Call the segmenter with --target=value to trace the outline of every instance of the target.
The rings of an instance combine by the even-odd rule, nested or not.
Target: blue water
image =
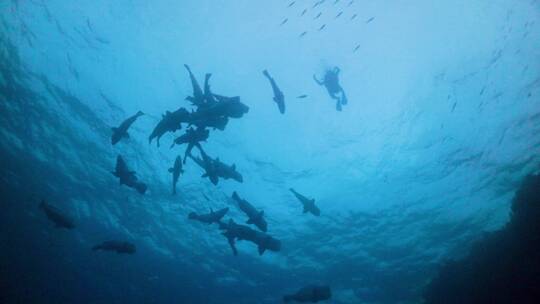
[[[331,303],[422,303],[422,291],[445,261],[465,256],[473,241],[507,223],[511,199],[524,176],[539,169],[540,136],[540,2],[536,0],[374,1],[327,0],[313,9],[314,1],[252,1],[166,0],[156,1],[122,0],[112,1],[2,0],[0,8],[0,303],[280,303],[282,296],[310,284],[328,284],[333,289]],[[192,106],[184,98],[193,92],[184,64],[189,64],[202,86],[205,72],[212,73],[211,86],[215,93],[239,97],[250,109],[241,119],[231,119],[224,131],[212,130],[203,149],[228,164],[235,164],[244,181],[221,180],[217,186],[202,178],[203,170],[188,160],[178,185],[178,195],[172,196],[169,169],[185,146],[169,149],[170,143],[186,129],[164,135],[160,147],[148,143],[149,134],[165,112]],[[188,213],[230,208],[226,217],[243,224],[246,218],[230,197],[235,190],[265,214],[269,234],[281,240],[281,251],[258,254],[256,246],[246,241],[238,242],[239,256],[235,256],[217,227],[188,220]],[[340,113],[324,88],[317,85],[312,78],[335,66],[341,67],[340,81],[349,99]],[[123,185],[111,174],[120,153],[149,189],[144,196]],[[37,206],[43,198],[73,218],[77,226],[74,230],[56,229]],[[138,247],[134,255],[90,251],[93,245],[108,239],[128,240]],[[111,128],[141,109],[145,114],[130,127],[130,138],[111,146]],[[322,216],[303,214],[301,205],[289,191],[291,187],[316,200]],[[269,84],[262,73],[267,68],[285,94],[286,112],[280,115]]]

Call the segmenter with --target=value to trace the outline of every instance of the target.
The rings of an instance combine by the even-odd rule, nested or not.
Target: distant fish
[[[322,12],[321,12],[313,19],[315,20],[319,18],[322,14]]]
[[[335,0],[334,3],[334,5],[338,3],[340,0]]]
[[[453,103],[455,104],[453,104],[451,112],[453,112],[455,109],[457,104],[457,100],[456,102]]]
[[[49,204],[42,200],[39,206],[44,212],[47,218],[55,224],[55,227],[59,228],[72,229],[76,227],[73,220],[59,209],[54,206]]]
[[[284,25],[286,22],[287,24],[288,18],[284,19],[280,24],[280,26]]]
[[[307,13],[308,9],[304,9],[300,16],[303,16]]]
[[[295,1],[291,2],[288,6],[288,7],[292,7],[296,2],[297,1]]]
[[[309,96],[305,94],[301,95],[300,95],[295,98],[301,99],[303,99]]]
[[[343,11],[341,11],[336,15],[335,19],[339,18],[343,13]]]
[[[374,17],[372,17],[366,21],[366,25],[367,24],[371,22],[376,18]]]
[[[323,30],[326,26],[326,24],[324,24],[317,30],[319,31]]]
[[[299,36],[299,38],[300,38],[304,37],[307,33],[307,31],[302,32]]]
[[[354,0],[352,0],[348,3],[347,7],[351,6],[354,2]]]
[[[357,14],[354,14],[351,18],[350,20],[354,20],[357,16]]]
[[[324,0],[320,0],[318,1],[314,4],[312,8],[314,8],[320,5],[326,1]]]
[[[354,48],[353,52],[355,52],[360,48],[360,44],[359,44]]]

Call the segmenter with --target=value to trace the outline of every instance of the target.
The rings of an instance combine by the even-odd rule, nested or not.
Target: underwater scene
[[[540,303],[540,0],[380,0],[113,0],[0,0],[0,303],[207,303],[211,304],[328,303],[344,304],[437,303]]]

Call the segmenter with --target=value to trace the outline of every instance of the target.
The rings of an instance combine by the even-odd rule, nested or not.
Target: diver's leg
[[[341,93],[341,103],[342,105],[346,105],[348,102],[348,100],[344,91],[341,87],[340,89]]]

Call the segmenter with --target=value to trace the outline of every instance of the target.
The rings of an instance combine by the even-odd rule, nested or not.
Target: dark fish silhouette
[[[172,184],[172,191],[173,195],[176,194],[176,186],[181,173],[185,172],[182,168],[182,157],[178,155],[173,166],[174,167],[168,168],[168,172],[172,174],[172,179],[173,177]]]
[[[129,133],[127,132],[131,125],[135,122],[138,117],[144,115],[144,113],[140,111],[139,110],[136,114],[123,121],[119,127],[113,127],[112,129],[113,133],[111,139],[112,146],[119,142],[122,138],[129,138]]]
[[[213,159],[204,152],[204,150],[200,149],[201,155],[202,158],[195,157],[190,154],[189,157],[203,169],[206,171],[202,176],[203,178],[207,177],[215,185],[217,185],[220,177],[224,179],[232,179],[238,182],[242,183],[243,179],[242,175],[236,170],[236,166],[234,164],[230,166],[220,161],[219,158]]]
[[[267,250],[278,252],[281,248],[281,241],[265,233],[261,232],[255,230],[250,228],[249,226],[237,224],[231,219],[227,224],[223,223],[220,223],[220,229],[225,231],[221,233],[226,237],[234,255],[238,255],[236,247],[236,240],[244,240],[252,242],[258,246],[259,255],[261,255]]]
[[[353,52],[355,52],[360,48],[360,44],[358,45],[354,48]]]
[[[157,146],[159,147],[160,143],[160,139],[165,133],[170,132],[174,132],[182,128],[181,123],[187,123],[190,117],[190,113],[184,108],[181,108],[176,111],[172,112],[168,111],[162,115],[162,119],[160,121],[156,126],[149,137],[149,142],[150,144],[155,137],[157,140]]]
[[[299,36],[299,38],[300,38],[304,37],[307,33],[307,31],[302,32]]]
[[[191,152],[194,146],[195,147],[201,148],[200,142],[208,140],[209,135],[209,131],[203,127],[199,127],[196,129],[190,128],[186,130],[186,133],[179,137],[174,140],[171,146],[171,149],[175,144],[179,145],[187,143],[188,145],[185,151],[183,163],[185,164],[187,157]]]
[[[305,94],[301,95],[300,95],[295,98],[301,99],[303,99],[309,96]]]
[[[351,6],[354,2],[354,0],[352,0],[348,3],[347,7]]]
[[[318,19],[322,14],[322,12],[319,13],[319,14],[314,17],[314,20]]]
[[[201,214],[201,215],[194,213],[196,212],[191,212],[188,216],[188,218],[192,220],[196,220],[200,222],[208,224],[217,223],[219,224],[221,220],[226,214],[229,210],[229,208],[224,208],[215,212],[211,209],[210,208],[210,213],[206,214]]]
[[[295,3],[297,1],[295,1],[291,2],[288,6],[288,8],[292,7]]]
[[[185,98],[188,100],[194,105],[199,106],[203,104],[204,104],[205,100],[203,92],[198,82],[192,72],[190,68],[187,64],[184,64],[184,66],[188,72],[192,84],[193,92],[193,96],[189,96]]]
[[[68,216],[61,211],[56,207],[49,204],[43,199],[39,205],[39,206],[44,212],[48,219],[54,223],[56,228],[74,229],[75,227],[74,221]]]
[[[286,22],[287,24],[288,18],[284,19],[280,24],[280,26],[284,25]]]
[[[308,9],[304,9],[301,14],[300,16],[303,16],[307,13]]]
[[[326,24],[324,24],[317,30],[319,31],[323,30],[326,26]]]
[[[119,254],[123,253],[128,254],[133,254],[136,252],[136,248],[134,244],[124,241],[110,240],[112,241],[106,241],[100,244],[96,245],[91,249],[94,251],[100,250],[107,251],[114,251]]]
[[[336,15],[335,19],[339,18],[343,13],[343,11],[341,11]]]
[[[354,14],[351,18],[350,20],[354,20],[357,16],[357,14]]]
[[[320,210],[315,204],[315,200],[313,199],[309,199],[295,191],[292,187],[290,190],[303,205],[303,213],[305,213],[309,212],[316,216],[320,216]]]
[[[366,25],[367,24],[371,22],[376,18],[374,17],[372,17],[366,21]]]
[[[125,185],[129,187],[137,190],[140,194],[144,194],[147,189],[147,185],[139,181],[136,176],[136,172],[129,169],[123,159],[120,155],[118,155],[116,165],[115,172],[112,172],[112,174],[119,178],[120,185]]]
[[[253,224],[258,227],[261,231],[266,232],[267,230],[267,223],[264,218],[264,211],[258,211],[252,204],[245,200],[239,197],[237,193],[233,191],[232,197],[238,204],[239,208],[248,216],[247,224]]]
[[[271,85],[273,92],[274,96],[273,99],[276,103],[281,114],[285,114],[285,104],[284,95],[282,91],[280,90],[275,81],[270,75],[267,70],[263,70],[263,74],[269,81]]]
[[[330,299],[332,295],[330,287],[325,285],[309,285],[298,290],[295,294],[287,295],[283,296],[283,301],[286,303],[293,301],[301,303],[314,303]]]

